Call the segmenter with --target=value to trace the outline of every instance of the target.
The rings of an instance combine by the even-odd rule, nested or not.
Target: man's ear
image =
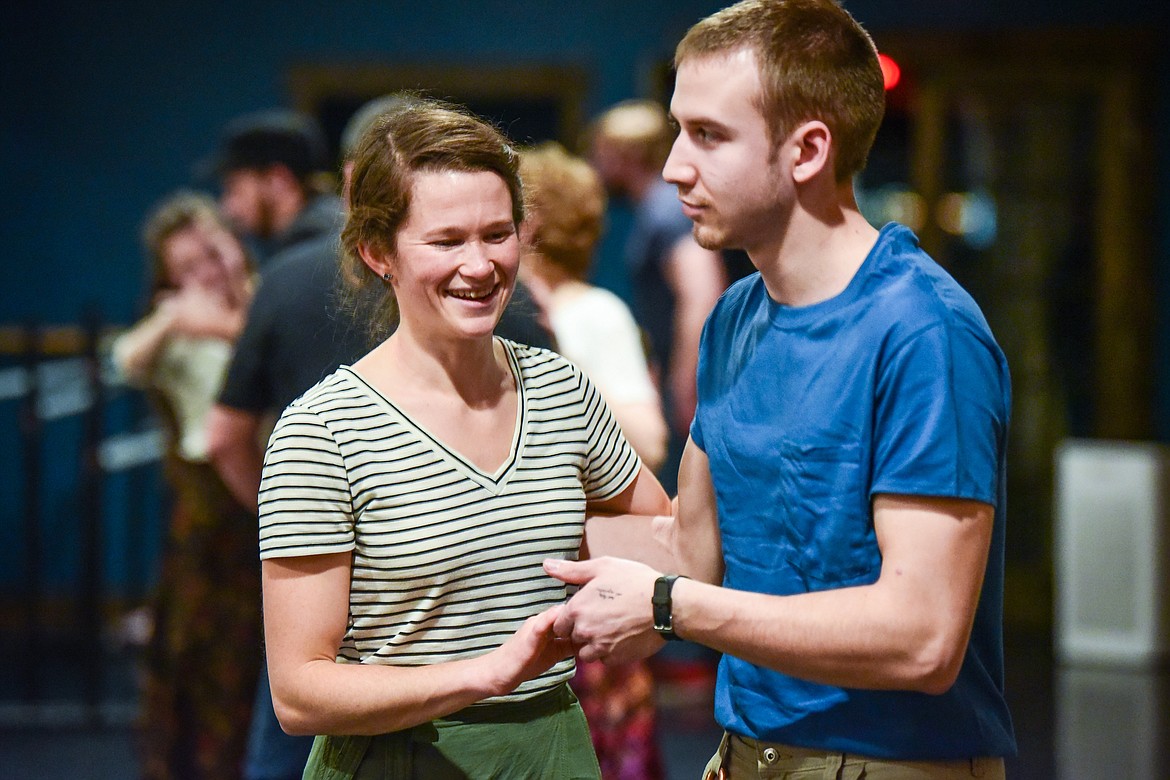
[[[814,178],[826,169],[831,170],[832,135],[824,121],[812,120],[799,125],[790,137],[793,152],[793,179],[798,183],[804,183]]]

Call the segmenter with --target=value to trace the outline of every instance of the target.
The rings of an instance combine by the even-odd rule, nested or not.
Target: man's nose
[[[693,184],[695,172],[693,167],[686,158],[684,134],[680,133],[672,146],[671,151],[664,165],[662,173],[663,179],[672,184],[686,186]]]

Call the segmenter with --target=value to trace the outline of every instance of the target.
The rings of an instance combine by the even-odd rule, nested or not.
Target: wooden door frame
[[[1154,250],[1154,179],[1150,172],[1155,145],[1150,114],[1156,58],[1155,37],[1146,30],[1024,30],[972,34],[930,33],[875,35],[880,49],[895,58],[915,80],[910,109],[914,122],[911,158],[911,185],[931,205],[943,194],[944,147],[948,97],[963,88],[1044,90],[1050,93],[1092,94],[1102,106],[1096,129],[1095,179],[1099,206],[1094,215],[1096,331],[1094,338],[1098,364],[1094,379],[1095,437],[1125,439],[1154,438],[1157,315]],[[919,236],[927,252],[938,250],[944,237],[935,222],[928,219]]]

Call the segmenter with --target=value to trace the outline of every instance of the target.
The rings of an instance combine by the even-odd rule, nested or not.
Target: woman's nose
[[[480,241],[476,241],[468,244],[461,271],[464,275],[475,277],[486,276],[494,272],[494,265],[492,255],[492,245]]]

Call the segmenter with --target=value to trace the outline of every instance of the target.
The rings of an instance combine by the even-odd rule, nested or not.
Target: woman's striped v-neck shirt
[[[504,341],[518,388],[517,420],[510,456],[495,474],[486,474],[421,428],[349,368],[341,368],[287,407],[268,444],[260,495],[260,553],[263,559],[353,551],[349,624],[337,657],[340,662],[423,665],[474,657],[499,646],[529,617],[566,599],[566,586],[543,573],[542,562],[546,557],[575,558],[581,541],[586,501],[610,498],[630,485],[641,465],[595,388],[572,363],[552,352]],[[574,664],[568,659],[496,701],[524,699],[553,688],[571,676]]]

